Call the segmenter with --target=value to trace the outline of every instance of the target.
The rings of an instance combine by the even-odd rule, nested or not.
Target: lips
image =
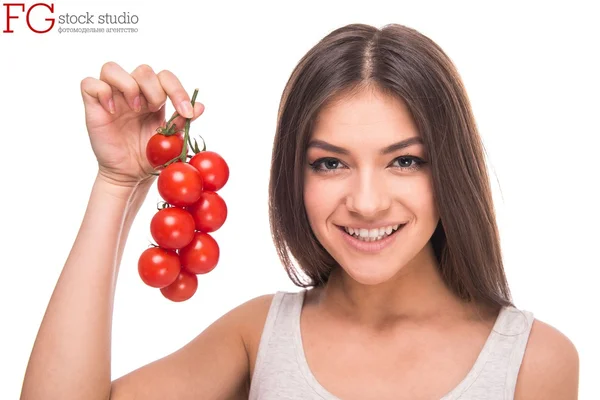
[[[354,236],[347,233],[344,227],[337,226],[342,233],[344,241],[350,248],[363,253],[370,253],[374,254],[379,252],[389,246],[395,241],[397,236],[397,232],[401,231],[406,224],[403,224],[395,231],[392,234],[384,236],[382,239],[376,240],[372,240],[368,241],[359,239]]]

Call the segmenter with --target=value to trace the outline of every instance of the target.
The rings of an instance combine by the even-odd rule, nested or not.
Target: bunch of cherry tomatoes
[[[197,275],[208,273],[215,268],[219,259],[220,251],[217,241],[210,235],[223,225],[227,217],[227,206],[222,197],[217,193],[226,183],[229,177],[229,167],[220,155],[212,151],[207,151],[205,145],[199,150],[196,140],[193,147],[189,138],[189,128],[191,119],[187,119],[183,131],[179,130],[171,123],[177,116],[176,112],[165,126],[157,129],[157,133],[151,137],[146,147],[146,157],[156,171],[158,192],[164,201],[159,203],[157,212],[153,217],[150,224],[151,234],[157,245],[153,245],[142,253],[138,262],[138,272],[143,282],[149,286],[159,288],[164,297],[175,302],[186,301],[197,292],[198,282]],[[193,107],[198,90],[196,88],[191,101]],[[188,142],[195,155],[188,155]]]

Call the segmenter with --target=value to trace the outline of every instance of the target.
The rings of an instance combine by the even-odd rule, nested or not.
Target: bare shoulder
[[[579,374],[579,357],[577,349],[570,339],[554,327],[535,318],[534,320],[526,349],[517,379],[514,398],[532,400],[538,399],[551,400],[576,400],[578,396]]]
[[[240,331],[245,344],[251,344],[258,338],[259,341],[274,295],[275,294],[264,294],[251,299],[237,307],[236,312],[236,317],[240,325]]]
[[[271,305],[274,294],[273,293],[269,294],[266,294],[255,297],[238,306],[238,316],[245,322],[249,323],[258,322],[253,320],[258,317],[263,317],[266,319],[269,309]],[[259,322],[258,325],[262,325]]]
[[[249,368],[248,385],[250,384],[254,370],[256,359],[261,337],[272,302],[274,294],[266,294],[254,298],[243,304],[239,308],[239,313],[238,318],[243,327],[241,330],[242,337],[248,357]]]

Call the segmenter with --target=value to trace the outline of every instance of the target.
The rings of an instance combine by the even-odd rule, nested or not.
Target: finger
[[[87,77],[82,80],[80,85],[82,96],[85,101],[92,99],[96,99],[107,112],[114,114],[115,110],[112,89],[109,84],[100,80],[91,77]]]
[[[173,73],[167,70],[163,70],[157,75],[163,88],[172,102],[174,107],[179,114],[187,118],[193,118],[193,110],[191,104],[189,95],[187,94],[179,80]]]
[[[205,107],[202,103],[196,101],[194,105],[194,117],[190,120],[193,121],[203,114]],[[186,119],[183,117],[179,115],[171,122],[176,125],[177,130],[183,130],[185,123]],[[176,111],[173,115],[178,114]]]
[[[104,81],[118,90],[123,93],[125,99],[129,107],[134,111],[139,112],[141,108],[140,89],[135,79],[120,66],[114,62],[107,62],[102,67],[100,75],[100,80]]]
[[[135,69],[131,74],[137,83],[148,104],[148,109],[153,112],[157,111],[163,106],[167,99],[167,93],[164,91],[162,86],[158,77],[150,66],[145,64],[142,64]]]

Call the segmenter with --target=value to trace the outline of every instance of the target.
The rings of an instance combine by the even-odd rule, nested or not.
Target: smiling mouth
[[[339,229],[349,236],[353,237],[355,239],[366,242],[376,242],[384,239],[395,234],[402,228],[407,224],[402,224],[393,229],[382,232],[380,231],[372,235],[369,230],[364,229],[358,230],[352,230],[352,231],[345,227],[341,226],[337,226]]]

